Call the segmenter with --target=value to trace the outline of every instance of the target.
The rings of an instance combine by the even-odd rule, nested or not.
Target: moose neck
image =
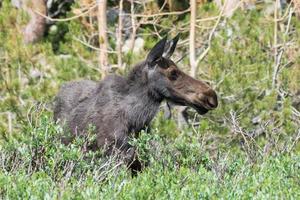
[[[128,86],[129,84],[129,89],[130,93],[134,93],[137,95],[142,95],[143,98],[147,98],[150,100],[161,103],[163,101],[164,97],[156,91],[155,86],[154,88],[155,83],[152,83],[148,81],[146,69],[147,65],[145,61],[138,64],[130,71],[130,72],[127,78]]]
[[[146,126],[148,126],[152,119],[153,119],[159,108],[159,106],[163,99],[154,89],[152,85],[148,83],[147,77],[143,67],[147,67],[144,62],[137,65],[129,74],[127,78],[128,83],[129,87],[129,93],[127,101],[130,127],[130,132],[138,132]]]

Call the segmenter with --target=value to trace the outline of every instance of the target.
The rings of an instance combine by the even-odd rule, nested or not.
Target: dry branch
[[[219,15],[215,24],[209,35],[207,43],[208,46],[197,59],[197,60],[193,61],[196,63],[194,63],[196,67],[192,70],[195,70],[195,71],[191,73],[195,74],[196,74],[196,69],[196,68],[200,62],[207,54],[211,46],[211,41],[213,36],[215,32],[217,27],[219,24],[224,12],[227,2],[227,0],[224,3]],[[239,4],[234,8],[235,9],[239,7]]]
[[[98,16],[97,14],[98,20],[98,24],[99,42],[99,49],[100,47],[99,56],[99,68],[103,70],[104,74],[107,74],[108,72],[108,56],[107,52],[108,46],[108,42],[106,30],[107,30],[107,22],[106,15],[107,1],[105,0],[99,0],[98,3]]]
[[[118,67],[121,68],[122,68],[122,37],[123,21],[123,0],[120,0],[119,5],[119,17],[118,22],[117,35],[116,39],[117,37],[117,49],[118,63]]]
[[[190,73],[192,77],[195,77],[196,73],[197,62],[196,61],[196,55],[195,50],[196,52],[195,46],[195,42],[196,42],[195,38],[196,32],[196,16],[197,4],[196,0],[190,0],[190,8],[191,12],[190,21],[190,32],[189,41],[189,45],[190,57],[189,55],[191,69]]]
[[[276,4],[274,12],[274,40],[273,44],[274,48],[274,63],[272,79],[272,87],[273,89],[277,89],[279,88],[278,81],[278,75],[280,71],[281,61],[283,54],[287,45],[287,43],[285,40],[282,45],[278,45],[278,23],[280,22],[278,19],[278,10],[279,0],[276,0]],[[292,7],[289,7],[288,18],[286,29],[284,32],[284,35],[288,35],[290,27],[292,14],[294,11]],[[277,48],[282,47],[279,49]]]
[[[187,9],[183,11],[170,12],[166,12],[154,14],[147,14],[149,15],[141,14],[135,14],[135,17],[139,17],[150,18],[161,16],[174,15],[179,15],[184,14],[190,12],[190,9]]]
[[[278,20],[277,22],[278,16],[278,6],[279,0],[277,0],[275,1],[274,18],[274,45],[273,43],[274,49],[274,66],[272,82],[272,86],[273,88],[277,88],[277,77],[279,66],[278,50],[277,45],[277,41],[278,33],[277,35],[278,27]],[[282,54],[282,52],[280,55],[281,58]]]
[[[86,11],[74,16],[68,18],[60,19],[56,18],[52,18],[42,13],[38,10],[34,10],[35,13],[41,16],[50,21],[55,22],[64,22],[73,20],[84,16],[88,14],[95,9],[98,5],[96,4],[92,4]]]
[[[135,43],[136,32],[137,30],[136,21],[136,17],[134,11],[134,0],[132,0],[130,1],[131,5],[131,21],[132,27],[131,42],[130,46],[131,52],[133,51]]]
[[[78,38],[74,36],[73,37],[74,40],[79,42],[87,47],[88,47],[96,51],[100,51],[98,52],[103,51],[105,51],[97,47],[93,46],[90,44],[86,42],[81,40]],[[115,54],[118,52],[115,51],[107,50],[104,52],[109,53]]]

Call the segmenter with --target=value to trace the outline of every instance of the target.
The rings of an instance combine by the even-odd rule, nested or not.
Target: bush
[[[279,78],[280,86],[278,90],[272,89],[272,76],[274,64],[273,41],[273,21],[268,21],[263,10],[237,10],[231,19],[222,20],[215,32],[208,55],[200,62],[197,78],[211,81],[219,95],[219,108],[201,117],[190,110],[190,126],[179,129],[175,119],[166,120],[161,111],[153,122],[151,129],[141,132],[139,138],[131,139],[131,144],[136,147],[139,156],[145,166],[144,170],[134,178],[118,156],[104,157],[100,150],[94,152],[86,151],[87,144],[93,141],[94,137],[78,138],[69,145],[63,145],[60,140],[61,135],[67,134],[52,119],[52,101],[59,87],[63,82],[75,79],[86,79],[99,80],[102,75],[97,66],[97,53],[73,38],[89,38],[89,33],[78,20],[57,23],[58,32],[51,32],[40,42],[33,45],[23,45],[19,28],[28,20],[26,14],[11,7],[9,0],[3,0],[0,15],[0,134],[0,197],[4,199],[215,199],[271,199],[275,198],[299,199],[300,158],[299,151],[299,111],[292,107],[293,96],[299,89],[300,71],[298,54],[300,22],[294,15],[291,19],[291,30],[289,35],[285,35],[283,30],[278,32],[278,38],[282,41],[291,40],[282,57],[282,63],[291,63],[280,69]],[[130,53],[122,58],[128,65],[126,70],[116,72],[122,74],[131,69],[132,65],[145,57],[146,53],[156,41],[152,33],[153,29],[152,25],[142,25],[140,31],[145,43],[145,51],[141,51],[138,55]],[[179,17],[160,17],[162,27],[157,30],[165,33],[170,30],[174,23],[180,27],[174,31],[182,33],[182,41],[186,40],[189,34],[187,28],[189,14]],[[197,42],[203,47],[208,34],[207,27],[212,27],[216,21],[204,21],[197,32]],[[204,18],[215,16],[220,12],[212,3],[199,7],[199,15]],[[183,56],[188,51],[184,41],[177,50],[177,57]],[[185,57],[177,66],[188,72],[188,58]],[[116,56],[111,54],[110,61],[115,62]]]

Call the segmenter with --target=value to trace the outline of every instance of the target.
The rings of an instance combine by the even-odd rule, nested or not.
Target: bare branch
[[[134,11],[134,0],[130,0],[131,6],[131,21],[132,29],[131,42],[130,46],[131,52],[133,51],[135,43],[136,32],[137,30],[136,23],[136,19],[135,19],[136,17]]]
[[[108,73],[108,56],[107,52],[108,46],[108,42],[106,30],[107,30],[106,11],[107,1],[105,0],[99,0],[98,3],[98,16],[97,14],[98,19],[98,23],[99,41],[99,46],[100,50],[99,55],[99,67],[103,70],[104,74]]]
[[[152,18],[160,16],[174,15],[178,15],[183,14],[190,12],[190,9],[187,9],[183,11],[170,12],[166,12],[154,14],[147,15],[143,14],[135,14],[135,17]]]
[[[217,27],[219,24],[224,12],[227,2],[227,0],[225,1],[220,13],[214,26],[209,35],[208,40],[208,46],[204,51],[197,59],[196,61],[196,65],[197,67],[200,62],[206,55],[210,49],[211,45],[211,41],[213,36],[215,32]],[[239,7],[239,3],[238,5],[233,9],[237,9]]]
[[[276,4],[274,14],[274,45],[273,43],[274,49],[274,67],[272,79],[272,88],[274,89],[278,89],[279,85],[278,84],[278,74],[280,70],[281,60],[286,47],[287,43],[285,40],[283,44],[278,45],[278,24],[279,20],[277,19],[278,17],[278,8],[279,0],[276,0]],[[291,21],[292,13],[294,12],[292,7],[289,8],[288,21],[285,32],[283,33],[286,35],[288,35],[289,30]],[[278,51],[278,49],[281,45],[281,47]]]
[[[192,77],[195,77],[196,73],[196,69],[197,65],[196,60],[196,55],[195,51],[196,51],[195,47],[195,43],[196,27],[196,16],[197,4],[196,0],[190,0],[190,8],[191,12],[190,21],[190,29],[189,46],[190,55],[189,57],[191,69],[190,73]]]
[[[97,4],[95,4],[97,3],[93,4],[89,7],[87,11],[81,13],[81,14],[73,16],[68,18],[62,19],[52,18],[45,15],[37,10],[34,10],[34,12],[50,21],[55,22],[64,22],[73,20],[79,18],[88,14],[94,9],[97,7]]]
[[[100,51],[98,52],[103,51],[104,51],[104,50],[91,45],[92,44],[86,43],[88,42],[83,41],[78,38],[74,36],[73,37],[74,40],[79,42],[84,45],[96,51]],[[108,53],[117,54],[117,52],[115,51],[107,50],[104,52]]]
[[[121,68],[122,68],[122,37],[123,21],[123,0],[120,0],[119,5],[119,17],[118,21],[117,36],[117,49],[118,63],[118,67]]]

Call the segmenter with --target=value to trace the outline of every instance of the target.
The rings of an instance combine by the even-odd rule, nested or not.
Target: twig
[[[289,15],[289,11],[291,7],[292,2],[290,2],[287,8],[286,9],[286,10],[282,17],[275,20],[277,22],[279,22],[285,20],[288,15]],[[271,18],[267,18],[268,21],[274,21],[274,18],[270,19]]]
[[[274,18],[274,43],[273,41],[274,49],[274,66],[272,82],[272,87],[274,88],[276,87],[277,89],[277,78],[279,66],[279,59],[277,58],[278,54],[277,42],[278,32],[277,34],[278,28],[278,20],[277,22],[278,14],[278,6],[279,0],[277,0],[275,1]]]
[[[12,133],[12,113],[11,112],[7,112],[8,124],[8,131],[11,136]]]
[[[208,40],[208,46],[201,55],[197,58],[196,63],[197,67],[200,62],[206,55],[210,49],[211,47],[211,41],[213,36],[215,32],[217,27],[219,24],[224,12],[227,2],[227,0],[224,3],[223,7],[222,8],[215,24],[209,35]],[[238,5],[234,8],[233,8],[234,10],[238,8],[240,3],[238,3]]]
[[[274,14],[274,54],[274,68],[272,80],[272,88],[277,89],[278,89],[278,85],[279,86],[277,82],[278,74],[280,70],[281,60],[287,43],[286,42],[285,40],[283,44],[282,43],[282,48],[281,48],[278,53],[278,49],[279,45],[277,44],[278,42],[278,22],[277,18],[278,13],[278,9],[277,7],[279,2],[276,0],[276,4]],[[285,32],[284,33],[286,36],[288,33],[291,21],[293,11],[292,7],[291,9],[290,7],[288,17],[289,15],[288,22]]]
[[[85,66],[89,67],[90,68],[99,72],[100,74],[101,72],[101,71],[98,67],[94,67],[92,63],[88,60],[84,59],[78,52],[77,56],[79,59],[80,60],[86,64]]]
[[[149,18],[161,16],[174,15],[178,15],[190,12],[190,9],[187,9],[183,11],[169,12],[160,13],[148,15],[142,14],[135,14],[135,17],[138,17]],[[126,14],[129,15],[131,14]]]
[[[74,36],[73,35],[73,39],[90,48],[97,51],[104,51],[108,53],[114,54],[118,53],[116,51],[106,50],[106,51],[97,47],[91,45],[86,42],[85,42]]]
[[[291,8],[289,9],[289,13],[288,17],[289,15],[287,27],[285,33],[287,36],[289,29],[290,25],[293,12],[294,12],[293,8]]]
[[[298,129],[298,131],[297,135],[289,149],[289,152],[292,151],[292,150],[298,141],[299,141],[300,137],[300,129]]]
[[[244,141],[248,149],[250,149],[250,146],[248,140],[247,140],[244,132],[240,126],[239,125],[239,124],[236,119],[236,113],[232,111],[230,111],[230,113],[232,125],[233,130],[231,130],[235,133],[240,133],[238,134],[242,135]]]
[[[280,63],[284,50],[283,48],[282,48],[279,53],[278,55],[276,55],[274,59],[275,59],[274,72],[273,71],[272,86],[274,88],[278,88],[277,79],[280,65],[281,61]],[[277,50],[276,49],[276,54],[277,54]]]
[[[52,18],[45,15],[36,10],[34,10],[35,13],[45,18],[50,21],[55,22],[64,22],[73,20],[79,18],[88,14],[89,12],[97,7],[97,4],[92,4],[92,6],[86,11],[78,15],[73,16],[68,18],[62,19]]]
[[[296,108],[292,107],[291,106],[292,110],[292,113],[297,117],[300,119],[300,113]]]

